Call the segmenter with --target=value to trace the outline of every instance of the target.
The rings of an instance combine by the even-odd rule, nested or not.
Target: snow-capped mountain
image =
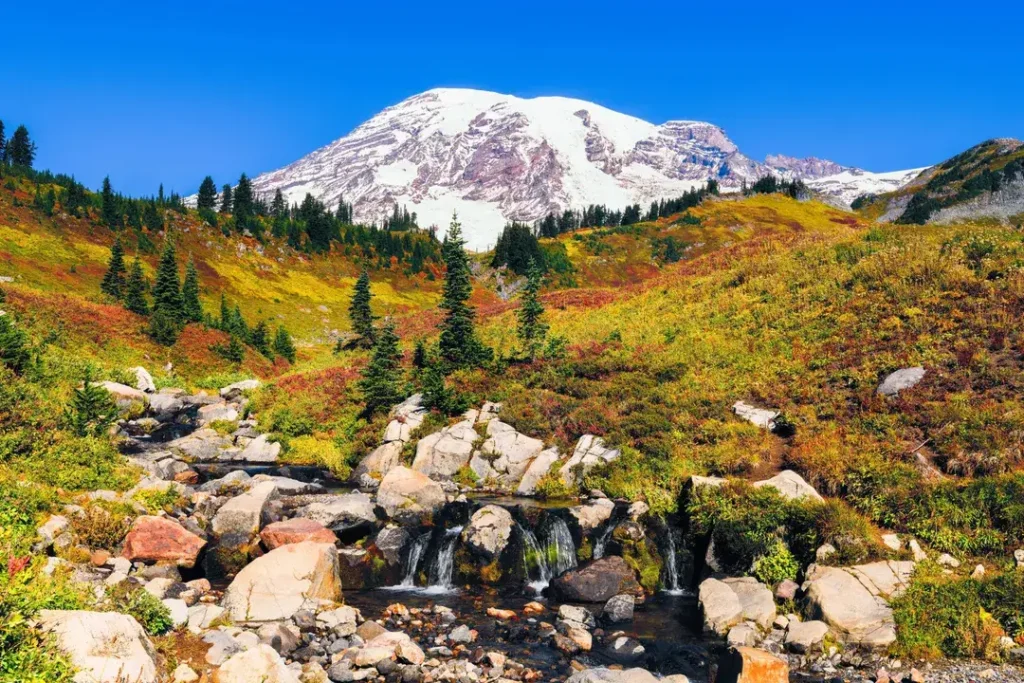
[[[866,194],[878,194],[895,191],[910,183],[928,166],[911,170],[880,173],[874,173],[854,168],[847,168],[834,174],[804,181],[811,189],[834,199],[839,203],[847,207],[859,196]]]
[[[852,171],[827,161],[772,156],[766,165],[744,156],[721,128],[705,122],[673,121],[657,125],[585,101],[560,97],[523,98],[470,89],[433,89],[384,110],[351,133],[281,169],[254,178],[254,190],[269,196],[279,188],[289,202],[299,203],[308,192],[333,208],[341,198],[353,203],[357,220],[379,220],[391,214],[396,204],[416,212],[420,226],[437,225],[443,232],[456,210],[471,249],[491,246],[507,220],[532,221],[550,212],[600,203],[615,208],[676,196],[715,177],[726,191],[770,173],[794,177],[814,178]]]

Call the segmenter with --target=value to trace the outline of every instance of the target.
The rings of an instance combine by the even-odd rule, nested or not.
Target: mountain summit
[[[454,210],[458,212],[471,248],[488,248],[507,220],[532,221],[552,212],[599,203],[614,208],[676,196],[715,177],[726,191],[770,173],[810,180],[851,170],[828,161],[777,156],[762,164],[743,155],[720,127],[701,121],[671,121],[658,125],[585,101],[561,97],[522,98],[474,89],[433,89],[389,107],[348,134],[283,168],[258,176],[253,182],[255,191],[269,195],[279,188],[290,202],[300,202],[308,192],[332,207],[342,199],[353,204],[358,220],[379,220],[391,214],[397,204],[417,213],[419,225],[446,227]]]

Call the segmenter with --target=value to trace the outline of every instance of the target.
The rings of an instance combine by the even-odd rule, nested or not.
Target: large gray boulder
[[[276,462],[280,454],[281,448],[281,444],[277,442],[271,442],[266,434],[261,434],[248,443],[237,457],[238,460],[251,463],[271,463]]]
[[[171,441],[166,444],[167,451],[179,454],[190,461],[206,462],[226,459],[230,460],[238,451],[232,447],[232,440],[209,428],[201,428],[186,436]]]
[[[297,511],[300,516],[313,520],[333,530],[342,530],[376,522],[375,507],[371,498],[363,492],[355,492],[346,494],[334,494],[321,496],[315,501],[301,508]]]
[[[301,610],[314,610],[320,607],[321,601],[341,601],[342,593],[337,550],[332,544],[308,542],[283,545],[256,559],[239,572],[226,591],[222,604],[235,623],[279,621],[288,619]]]
[[[752,486],[759,487],[770,487],[776,489],[785,499],[796,500],[808,499],[818,501],[824,500],[820,494],[797,473],[791,470],[785,470],[767,480],[755,482]]]
[[[737,401],[732,407],[732,411],[736,416],[764,429],[772,430],[780,413],[773,410],[758,408],[743,401]]]
[[[493,417],[486,424],[487,438],[482,445],[479,452],[474,454],[470,464],[479,479],[484,482],[493,480],[503,485],[511,486],[520,480],[532,461],[540,454],[544,447],[542,441],[522,434],[509,425]]]
[[[98,386],[106,390],[119,408],[124,409],[128,408],[134,405],[148,406],[149,400],[149,396],[144,392],[136,388],[115,382],[109,381],[93,382],[93,386]]]
[[[763,629],[769,628],[777,614],[773,593],[769,588],[752,577],[725,578],[723,581],[736,595],[741,605],[743,620],[753,622]]]
[[[53,634],[59,648],[65,652],[80,671],[74,681],[81,683],[121,683],[126,680],[135,683],[155,683],[158,679],[156,651],[140,624],[131,616],[114,612],[101,612],[54,610],[42,610],[38,616],[40,629]]]
[[[523,474],[516,489],[517,494],[522,495],[533,495],[536,491],[537,486],[543,477],[547,475],[553,465],[559,460],[560,456],[557,447],[551,447],[539,453],[530,463]]]
[[[726,635],[731,628],[742,621],[743,606],[739,598],[729,585],[717,579],[709,578],[701,583],[698,590],[698,603],[704,618],[704,629],[722,636]]]
[[[213,683],[299,683],[299,677],[285,662],[274,648],[264,643],[235,654],[227,659],[213,675]]]
[[[400,465],[402,452],[406,442],[402,440],[393,440],[380,445],[369,454],[353,469],[350,480],[366,488],[376,487],[381,479],[394,468]]]
[[[230,534],[236,534],[251,537],[255,536],[259,531],[265,518],[270,501],[277,497],[277,488],[273,482],[263,482],[253,487],[245,493],[231,499],[220,508],[212,520],[212,531],[219,536]]]
[[[434,511],[445,504],[447,498],[439,485],[423,473],[400,466],[389,471],[382,481],[377,493],[377,502],[386,512],[389,517],[400,520],[415,521],[430,517]]]
[[[156,385],[150,373],[143,367],[139,366],[128,370],[136,377],[136,388],[141,391],[147,393],[152,393],[156,391]]]
[[[569,486],[575,485],[580,478],[596,466],[611,463],[622,455],[620,450],[607,448],[602,438],[589,434],[581,437],[578,441],[571,456],[559,470],[560,475],[564,483]]]
[[[924,378],[926,371],[923,367],[917,366],[897,370],[886,377],[877,389],[879,395],[890,397],[896,396],[900,392],[914,387]]]
[[[821,649],[825,638],[829,631],[828,625],[824,622],[815,620],[802,622],[793,620],[789,622],[784,644],[791,651],[798,654],[806,654]]]
[[[606,498],[591,499],[585,505],[574,506],[569,509],[569,513],[574,517],[582,530],[586,533],[594,530],[606,522],[612,516],[614,509],[614,503]]]
[[[627,593],[636,596],[643,596],[643,591],[636,579],[635,573],[622,557],[616,556],[608,556],[591,562],[586,565],[566,572],[551,581],[550,589],[555,599],[570,602],[579,602],[604,603],[620,593]]]
[[[219,393],[222,398],[229,401],[239,398],[245,392],[254,390],[259,387],[261,383],[258,379],[249,379],[236,382],[220,389]]]
[[[474,513],[462,532],[462,540],[471,548],[489,560],[498,557],[508,544],[514,522],[512,516],[505,508],[495,505],[487,505]]]
[[[479,436],[472,426],[472,422],[466,420],[424,437],[418,441],[412,469],[429,477],[451,478],[463,467],[469,464],[475,444]]]

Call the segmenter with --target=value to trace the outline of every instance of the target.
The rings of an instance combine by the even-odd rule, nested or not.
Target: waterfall
[[[548,565],[546,553],[542,551],[536,537],[533,532],[517,524],[523,540],[523,557],[524,569],[528,580],[531,572],[530,560],[531,556],[536,566],[537,579],[528,583],[539,595],[548,585],[551,578],[551,572]]]
[[[592,557],[594,559],[599,559],[603,557],[606,549],[607,542],[611,535],[615,527],[615,523],[609,522],[599,536],[596,537],[593,550]]]
[[[457,541],[464,526],[457,526],[446,530],[436,557],[431,568],[429,588],[435,592],[450,591],[454,565],[454,557]]]
[[[547,558],[553,576],[557,576],[577,566],[576,549],[571,534],[565,521],[557,517],[552,517],[552,521],[548,526],[546,550]]]
[[[684,593],[679,584],[679,570],[677,566],[676,548],[675,544],[674,535],[670,529],[667,529],[667,548],[665,569],[668,586],[666,592],[673,595],[680,595]]]
[[[402,587],[415,587],[416,572],[423,554],[431,538],[431,532],[426,532],[415,539],[410,549],[409,553],[404,577],[400,585]]]

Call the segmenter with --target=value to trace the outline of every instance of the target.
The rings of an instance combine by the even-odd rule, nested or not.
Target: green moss
[[[655,592],[659,587],[662,573],[663,561],[655,546],[645,540],[623,544],[622,557],[637,574],[640,585],[649,592]]]

